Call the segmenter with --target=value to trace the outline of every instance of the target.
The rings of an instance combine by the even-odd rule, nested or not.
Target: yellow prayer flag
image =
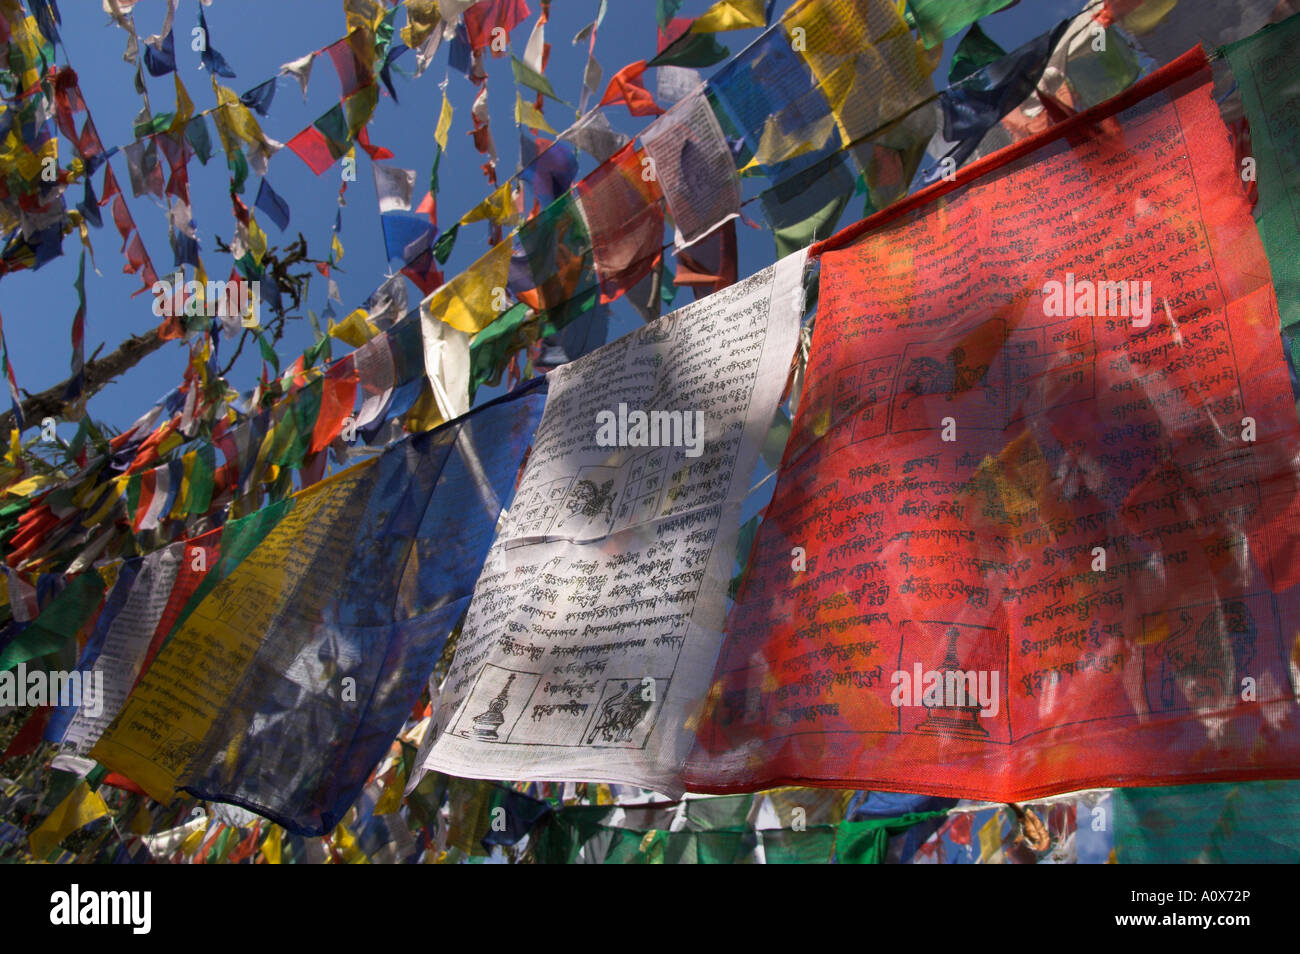
[[[1121,24],[1124,28],[1135,35],[1140,36],[1153,30],[1177,7],[1178,0],[1147,0],[1122,17]]]
[[[441,22],[440,12],[436,0],[405,0],[407,23],[399,32],[403,43],[411,49],[419,50]]]
[[[181,133],[192,117],[194,112],[194,104],[182,82],[178,71],[174,71],[174,76],[176,95],[176,108],[173,120],[169,128],[172,133]]]
[[[373,338],[379,333],[369,320],[366,309],[358,308],[348,315],[342,322],[336,323],[330,320],[328,329],[330,336],[346,343],[355,348],[360,347]]]
[[[718,0],[691,24],[690,33],[712,33],[765,26],[765,0]]]
[[[130,475],[122,474],[110,481],[109,490],[105,494],[97,510],[85,517],[84,522],[86,526],[94,526],[103,522],[122,498],[130,479]]]
[[[121,561],[114,561],[114,562],[100,566],[98,570],[100,577],[104,584],[104,592],[107,593],[115,585],[122,563]]]
[[[741,170],[742,174],[752,167],[771,165],[789,160],[820,149],[826,144],[835,130],[836,121],[834,115],[828,114],[806,126],[789,132],[783,130],[780,115],[772,115],[767,118],[754,158]]]
[[[219,84],[213,79],[213,85],[217,98],[219,108],[211,113],[225,152],[228,156],[239,149],[239,143],[244,143],[261,146],[266,142],[266,138],[253,114],[234,91]]]
[[[486,220],[498,225],[507,225],[512,223],[516,213],[511,184],[508,180],[491,193],[482,201],[461,218],[459,224],[464,225],[479,221]]]
[[[177,490],[175,502],[168,516],[172,518],[178,518],[184,516],[187,497],[192,481],[193,467],[198,455],[198,451],[192,451],[182,456],[182,476],[180,485]]]
[[[1001,825],[1002,817],[1000,808],[987,823],[981,827],[979,832],[980,854],[980,862],[988,863],[1001,848]]]
[[[43,859],[53,851],[64,838],[95,820],[110,814],[108,807],[102,798],[82,779],[66,797],[29,837],[30,853],[38,860]]]
[[[268,244],[266,235],[250,213],[248,231],[248,247],[256,263],[260,266],[265,256]]]
[[[516,104],[515,115],[516,123],[537,130],[543,130],[553,135],[559,134],[547,123],[541,112],[530,103],[526,102],[518,92],[516,92]]]
[[[833,4],[798,0],[780,21],[794,49],[798,51],[814,74],[846,140],[852,142],[908,112],[932,92],[931,65],[921,56],[916,40],[899,11],[899,4],[885,0],[838,0]]]
[[[502,314],[509,306],[510,302],[506,292],[513,241],[509,237],[495,246],[464,272],[434,292],[429,301],[430,312],[441,321],[462,332],[473,334],[480,331]]]
[[[442,96],[442,105],[434,136],[435,140],[442,150],[446,150],[448,138],[454,111],[444,89]]]
[[[25,497],[39,490],[50,483],[56,482],[57,478],[47,475],[38,474],[10,485],[5,489],[4,494],[19,497]]]
[[[403,425],[408,433],[420,433],[434,428],[446,422],[430,383],[426,379],[419,397],[403,419]]]
[[[282,830],[279,825],[272,824],[266,836],[261,845],[261,850],[268,864],[282,864]]]
[[[122,709],[91,751],[91,758],[132,779],[157,801],[168,803],[190,769],[190,763],[254,659],[272,621],[291,598],[302,578],[302,567],[309,566],[329,539],[310,530],[330,520],[342,519],[339,508],[351,503],[377,457],[296,493],[293,506],[250,554],[202,600],[174,631],[154,663],[136,685]],[[239,617],[230,617],[225,610],[234,600],[240,607]],[[177,697],[187,700],[183,709],[174,705]]]
[[[347,828],[344,824],[340,823],[334,833],[332,839],[334,845],[339,851],[345,863],[350,864],[370,864],[369,860],[361,850],[356,838]]]
[[[180,847],[181,854],[186,857],[191,857],[199,848],[205,838],[207,827],[197,829],[186,836]]]
[[[399,762],[394,772],[394,776],[377,801],[374,810],[375,815],[393,814],[400,810],[406,779],[406,773],[401,762]]]
[[[163,456],[182,444],[187,440],[178,430],[171,430],[157,445],[157,452],[159,456]]]

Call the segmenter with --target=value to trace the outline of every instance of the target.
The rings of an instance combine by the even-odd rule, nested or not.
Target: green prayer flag
[[[377,105],[379,85],[372,83],[359,89],[344,101],[343,105],[349,134],[348,139],[355,138],[369,121]]]
[[[128,479],[126,491],[126,496],[127,512],[128,516],[133,517],[138,511],[141,488],[142,477],[140,473],[136,473]]]
[[[948,76],[949,85],[955,84],[985,66],[1005,56],[1007,52],[984,33],[978,22],[973,24],[959,43],[953,55]]]
[[[323,134],[326,139],[331,156],[336,159],[341,158],[349,151],[352,136],[349,130],[348,119],[344,111],[343,104],[336,104],[313,123],[314,127]]]
[[[31,623],[9,644],[0,652],[0,671],[4,671],[35,658],[59,650],[73,640],[80,629],[98,610],[105,591],[104,581],[98,572],[87,572],[71,578],[63,589]]]
[[[1119,788],[1112,791],[1116,860],[1121,863],[1158,864],[1219,863],[1300,863],[1300,781],[1260,781],[1256,782],[1144,788]]]
[[[201,163],[206,164],[213,154],[213,149],[204,116],[196,116],[188,122],[185,128],[185,137],[194,150]]]
[[[558,96],[547,78],[541,74],[535,71],[512,54],[511,64],[515,82],[551,98],[559,102],[563,102]]]
[[[164,112],[151,116],[146,120],[138,122],[134,125],[133,132],[134,138],[139,139],[162,132],[170,127],[174,117],[174,112]]]
[[[434,257],[440,265],[445,265],[453,249],[459,229],[459,222],[441,234],[433,245]]]
[[[184,506],[186,515],[195,515],[206,514],[210,507],[215,475],[215,450],[211,444],[204,444],[197,448],[191,470],[188,491]]]
[[[649,68],[669,65],[693,68],[703,68],[715,65],[730,56],[729,48],[719,44],[714,34],[696,33],[687,32],[648,63]]]
[[[475,335],[470,344],[470,372],[469,395],[472,402],[478,388],[485,383],[490,384],[499,379],[500,370],[508,357],[518,346],[511,348],[518,332],[530,316],[529,308],[522,302],[516,304]]]
[[[271,364],[278,376],[280,369],[280,365],[278,357],[274,350],[259,331],[255,333],[257,338],[260,352],[263,360]]]
[[[916,824],[932,819],[946,817],[946,811],[910,813],[902,816],[841,823],[837,833],[835,851],[835,861],[840,864],[884,864],[886,859],[889,837],[903,833]]]
[[[1250,129],[1252,157],[1239,170],[1244,181],[1253,174],[1258,186],[1258,228],[1269,261],[1278,302],[1283,339],[1294,365],[1300,358],[1300,255],[1296,255],[1297,235],[1300,230],[1300,71],[1294,67],[1295,52],[1300,42],[1300,14],[1268,27],[1250,37],[1222,48],[1237,80]]]
[[[766,864],[828,864],[835,848],[836,829],[829,826],[810,826],[804,830],[774,829],[760,831]]]
[[[661,28],[666,26],[675,17],[684,0],[656,0],[656,21]],[[602,14],[605,6],[602,2]]]
[[[248,164],[243,152],[238,150],[229,154],[227,158],[228,168],[230,169],[232,182],[231,187],[234,192],[242,194],[249,172]]]
[[[928,48],[934,47],[976,21],[1011,4],[1014,0],[907,0],[907,7],[917,30]]]
[[[439,188],[439,169],[442,156],[442,150],[441,146],[436,146],[434,159],[431,168],[429,186],[429,190],[431,194],[436,195]],[[439,261],[445,262],[445,258]]]

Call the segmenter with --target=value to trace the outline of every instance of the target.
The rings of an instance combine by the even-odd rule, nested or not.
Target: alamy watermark
[[[699,411],[664,410],[660,411],[628,410],[627,404],[619,403],[617,411],[603,410],[596,413],[596,444],[601,447],[682,447],[686,457],[695,458],[702,454],[704,446],[703,412]]]
[[[51,894],[50,923],[57,926],[102,925],[130,925],[134,934],[149,934],[151,929],[151,892],[147,890],[83,890],[74,882],[68,891],[57,891]]]
[[[64,671],[27,670],[25,663],[19,663],[14,669],[0,672],[0,706],[16,707],[63,706],[81,708],[89,717],[97,717],[103,712],[104,702],[103,672],[98,670],[68,672]]]
[[[999,673],[995,671],[950,669],[924,671],[920,662],[914,664],[912,671],[900,670],[894,672],[891,678],[891,704],[897,707],[925,707],[932,710],[978,710],[979,717],[994,718],[999,710]]]
[[[1073,272],[1067,272],[1064,282],[1050,280],[1043,285],[1043,312],[1048,317],[1098,316],[1130,317],[1134,327],[1144,328],[1150,325],[1152,314],[1152,293],[1150,281],[1094,281],[1087,279],[1075,279]]]
[[[255,328],[260,326],[261,298],[260,281],[185,281],[183,272],[177,272],[171,281],[158,279],[150,288],[154,297],[152,309],[156,317],[178,317],[204,315],[208,317],[239,317],[244,327]]]

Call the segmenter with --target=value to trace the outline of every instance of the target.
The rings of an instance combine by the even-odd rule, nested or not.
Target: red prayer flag
[[[314,426],[312,438],[308,453],[314,454],[324,449],[341,433],[344,422],[353,411],[357,388],[358,374],[353,355],[349,354],[332,365],[324,375],[319,412]]]
[[[336,158],[330,150],[327,138],[313,126],[309,125],[288,141],[286,145],[307,164],[316,175],[320,175],[335,163]]]
[[[463,12],[463,20],[471,48],[476,52],[492,45],[493,31],[499,28],[505,31],[506,37],[521,22],[528,17],[530,12],[525,0],[481,0]],[[505,51],[498,46],[491,51],[494,57],[505,56]]]
[[[665,112],[654,101],[653,97],[644,86],[641,78],[647,67],[646,61],[642,60],[628,65],[616,73],[611,79],[599,105],[603,106],[621,103],[625,104],[632,116],[657,116]]]
[[[1116,98],[978,162],[821,245],[821,296],[806,381],[776,487],[733,612],[684,784],[692,792],[755,790],[789,782],[1011,802],[1081,788],[1300,777],[1300,712],[1289,675],[1300,603],[1300,559],[1292,529],[1300,517],[1299,430],[1269,269],[1217,106],[1206,56],[1199,47]]]
[[[615,300],[653,270],[661,259],[664,233],[663,196],[656,177],[643,174],[642,152],[630,142],[574,187],[591,237],[594,263],[601,285],[601,302],[606,303]]]

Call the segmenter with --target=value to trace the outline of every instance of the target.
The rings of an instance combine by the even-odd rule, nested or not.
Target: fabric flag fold
[[[690,742],[688,730],[707,690],[708,661],[716,657],[740,511],[767,427],[783,389],[798,334],[805,255],[801,253],[549,373],[547,407],[513,501],[480,575],[429,732],[434,741],[409,782],[430,769],[462,777],[621,782],[680,795],[679,768]],[[681,414],[680,427],[653,440],[630,426],[629,406],[638,414]]]
[[[299,492],[287,513],[240,564],[202,595],[159,654],[93,753],[105,764],[126,774],[163,802],[179,787],[205,799],[245,805],[299,835],[322,835],[338,826],[411,710],[447,636],[465,608],[501,509],[509,500],[519,465],[545,401],[540,381],[443,427],[404,440],[376,458]],[[167,702],[181,691],[193,703],[180,712]],[[157,738],[140,730],[162,725]]]

